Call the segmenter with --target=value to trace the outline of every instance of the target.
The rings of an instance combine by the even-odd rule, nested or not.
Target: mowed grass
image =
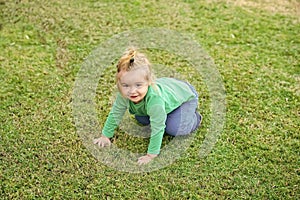
[[[299,1],[271,1],[273,7],[264,1],[260,4],[253,1],[242,1],[239,5],[231,1],[172,1],[78,1],[54,1],[1,1],[0,40],[1,51],[0,56],[0,110],[0,199],[296,199],[300,199],[299,182],[299,148],[300,106],[299,102],[300,74],[299,58],[300,52],[300,37],[299,12],[294,12],[295,7],[299,9]],[[198,152],[210,126],[209,94],[200,78],[190,76],[190,71],[185,69],[183,60],[160,52],[149,52],[153,61],[159,61],[175,69],[180,75],[195,83],[200,94],[199,107],[204,116],[203,126],[198,131],[192,144],[179,160],[164,168],[153,172],[133,174],[116,170],[100,162],[86,149],[77,133],[72,113],[72,94],[76,76],[83,62],[96,47],[114,35],[122,32],[149,27],[160,27],[192,35],[197,40],[213,59],[223,79],[226,91],[226,124],[212,152],[205,158],[199,158]],[[113,67],[107,69],[97,90],[97,108],[99,108],[99,123],[103,125],[105,116],[109,110],[111,94],[112,81],[104,81],[113,79]],[[146,150],[148,141],[129,137],[116,139],[127,142],[121,147],[134,151]]]

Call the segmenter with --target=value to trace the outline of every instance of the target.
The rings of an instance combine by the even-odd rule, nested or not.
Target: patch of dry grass
[[[225,2],[229,4],[233,4],[233,5],[242,7],[246,9],[249,8],[255,8],[264,10],[271,13],[281,14],[285,15],[294,16],[300,19],[300,1],[298,0],[248,0],[211,0],[211,2]]]

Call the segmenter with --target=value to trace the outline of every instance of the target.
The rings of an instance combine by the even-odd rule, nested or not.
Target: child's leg
[[[193,99],[193,100],[187,102],[182,104],[182,105],[170,113],[168,115],[166,123],[166,133],[173,136],[184,135],[186,135],[192,132],[198,128],[202,119],[201,115],[196,111],[198,101],[197,99]]]
[[[149,116],[139,116],[135,115],[135,119],[141,124],[144,125],[149,125],[150,124],[150,120]]]
[[[196,98],[184,103],[179,107],[170,113],[168,115],[166,123],[166,133],[173,136],[180,135],[186,135],[192,132],[198,128],[202,120],[202,116],[197,112],[198,100],[198,94],[194,87],[188,83],[187,83],[196,96]]]

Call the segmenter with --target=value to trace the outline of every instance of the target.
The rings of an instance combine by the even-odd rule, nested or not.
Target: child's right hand
[[[100,147],[104,147],[112,145],[111,144],[111,142],[109,138],[105,136],[102,135],[100,138],[94,139],[94,144],[96,144]]]

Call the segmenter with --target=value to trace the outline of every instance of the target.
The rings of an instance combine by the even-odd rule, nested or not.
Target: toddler
[[[137,159],[139,164],[146,164],[159,155],[164,133],[174,136],[185,135],[189,134],[197,129],[201,123],[202,117],[197,111],[198,101],[198,95],[193,86],[186,82],[172,78],[167,77],[155,79],[149,62],[145,55],[133,49],[128,49],[120,59],[117,65],[116,82],[118,89],[118,94],[104,125],[101,137],[94,140],[94,144],[96,144],[100,147],[110,146],[111,142],[110,140],[113,136],[115,131],[127,109],[133,114],[138,122],[143,125],[150,125],[151,129],[151,134],[147,154]]]

